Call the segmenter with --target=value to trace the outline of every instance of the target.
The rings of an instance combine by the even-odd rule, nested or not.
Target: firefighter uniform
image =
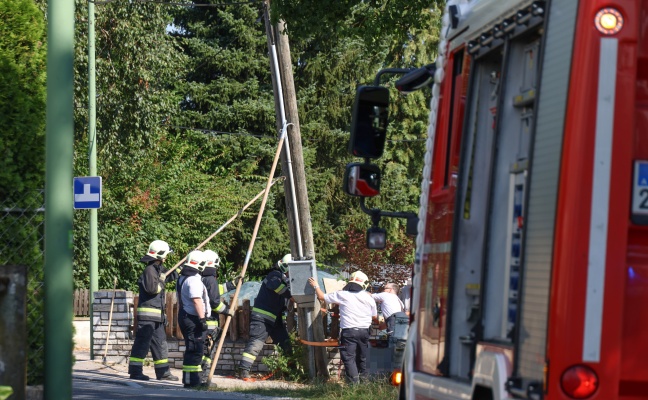
[[[153,357],[156,379],[161,380],[178,380],[170,373],[168,361],[168,352],[165,329],[165,282],[174,280],[178,275],[174,272],[167,277],[166,281],[161,279],[161,274],[166,272],[162,264],[162,260],[146,255],[140,261],[148,264],[138,281],[139,293],[139,299],[137,311],[137,331],[130,355],[128,371],[131,379],[144,380],[150,379],[143,372],[143,363],[150,349]]]
[[[207,320],[207,325],[208,329],[207,336],[204,347],[203,361],[202,366],[203,370],[210,367],[211,363],[210,354],[214,342],[218,336],[217,331],[219,328],[219,314],[227,314],[228,310],[226,304],[221,302],[221,297],[227,292],[235,289],[236,286],[231,282],[220,284],[217,279],[217,268],[207,268],[201,273],[202,281],[208,293],[209,301],[212,311],[211,315]]]
[[[249,371],[257,356],[262,349],[269,335],[274,343],[279,345],[286,354],[291,354],[292,350],[288,333],[283,321],[283,313],[291,296],[288,279],[280,270],[272,270],[263,281],[252,308],[249,333],[250,337],[244,350],[239,367],[239,376],[244,379],[249,379]]]
[[[193,251],[189,255],[177,283],[177,290],[179,307],[178,320],[180,328],[185,340],[185,351],[183,361],[183,376],[182,381],[185,387],[197,387],[201,385],[202,360],[204,343],[207,333],[207,320],[211,313],[207,291],[200,277],[204,264],[201,251]],[[200,299],[199,304],[194,303],[194,299]]]

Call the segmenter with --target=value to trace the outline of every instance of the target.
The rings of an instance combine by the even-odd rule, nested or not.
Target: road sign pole
[[[95,17],[94,2],[90,1],[88,3],[88,105],[89,125],[88,129],[89,149],[89,173],[92,177],[97,175],[96,154],[96,94],[95,81],[96,77],[95,60]],[[89,268],[90,288],[89,293],[90,315],[90,358],[94,360],[94,315],[93,310],[94,294],[98,289],[98,230],[97,209],[90,209],[89,229],[90,263]]]

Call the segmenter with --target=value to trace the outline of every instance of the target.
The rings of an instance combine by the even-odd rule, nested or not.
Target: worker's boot
[[[148,381],[150,378],[141,372],[138,373],[134,373],[130,374],[129,378],[135,380]]]
[[[240,380],[253,382],[256,380],[255,379],[251,377],[250,372],[249,370],[245,369],[239,369],[238,372],[238,376]]]
[[[177,381],[180,379],[169,372],[168,369],[163,375],[157,378],[158,380],[171,381]]]

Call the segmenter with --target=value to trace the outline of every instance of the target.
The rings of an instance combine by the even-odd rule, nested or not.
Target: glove
[[[237,276],[234,280],[233,282],[235,286],[238,286],[239,282],[240,280],[242,285],[243,281],[243,278],[241,276]]]
[[[177,280],[179,276],[177,269],[175,270],[166,276],[166,283],[173,282]]]
[[[202,331],[207,331],[208,329],[206,318],[201,318],[200,320]]]

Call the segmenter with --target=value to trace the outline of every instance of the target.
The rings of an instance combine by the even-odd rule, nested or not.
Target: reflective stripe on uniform
[[[219,324],[220,323],[216,320],[207,320],[207,326],[210,327],[217,327]]]
[[[226,285],[224,284],[220,284],[219,283],[218,288],[219,295],[223,295],[226,291]]]
[[[159,309],[142,307],[141,308],[137,308],[137,311],[138,315],[147,316],[157,316],[155,317],[161,316],[163,310]]]
[[[144,359],[132,357],[130,357],[129,360],[129,365],[142,366],[144,362]]]
[[[220,304],[216,307],[215,311],[219,313],[222,312],[226,308],[224,304],[223,303],[218,303]]]
[[[155,361],[154,362],[155,365],[161,364],[165,364],[168,363],[168,359],[164,359]]]
[[[242,357],[247,358],[253,362],[256,360],[256,356],[252,355],[248,353],[243,352],[242,355]]]
[[[163,285],[162,284],[158,284],[158,290],[156,291],[156,295],[157,294],[161,292],[163,288]]]
[[[265,310],[260,309],[255,307],[253,307],[251,312],[255,312],[271,318],[273,320],[275,320],[277,316]]]
[[[274,291],[278,294],[282,294],[283,293],[287,290],[287,286],[285,284],[281,283]]]
[[[182,371],[185,372],[201,372],[202,370],[201,366],[199,365],[183,365]]]

